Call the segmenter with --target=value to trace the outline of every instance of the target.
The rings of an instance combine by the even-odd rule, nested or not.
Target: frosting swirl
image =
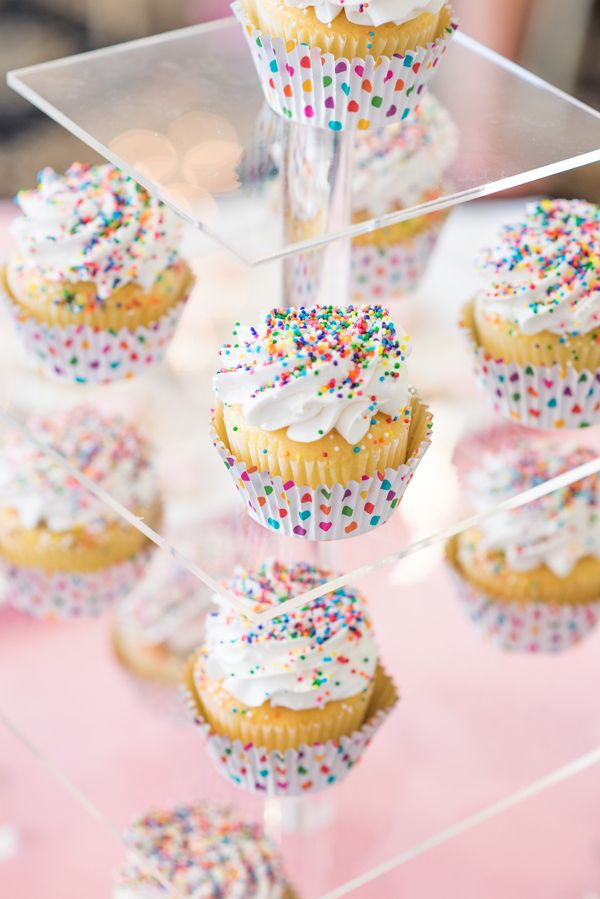
[[[150,811],[133,824],[127,834],[126,840],[136,854],[131,853],[128,862],[120,872],[113,899],[166,899],[167,894],[158,881],[144,869],[137,855],[143,856],[181,896],[197,899],[281,899],[287,886],[281,859],[259,825],[240,821],[231,810],[205,801],[194,805],[181,804],[169,809]]]
[[[492,315],[516,324],[524,334],[537,334],[543,331],[572,336],[590,331],[600,325],[600,206],[580,200],[543,200],[538,203],[528,205],[525,221],[503,229],[499,246],[482,251],[479,262],[482,268],[492,272],[493,282],[476,295],[476,307],[486,315]]]
[[[366,2],[362,0],[284,0],[286,5],[302,9],[313,7],[317,18],[324,23],[331,23],[340,13],[344,13],[349,22],[356,24],[375,27],[389,23],[400,25],[412,20],[424,13],[437,13],[445,4],[446,0],[370,0]]]
[[[349,588],[341,588],[312,602],[308,606],[282,615],[263,625],[256,625],[231,608],[222,597],[214,597],[220,609],[207,617],[203,668],[208,677],[220,681],[220,687],[247,706],[258,707],[266,702],[296,710],[321,707],[330,701],[357,695],[367,688],[374,674],[377,663],[377,651],[371,623],[362,596]],[[255,571],[240,571],[225,586],[257,610],[263,610],[279,604],[294,596],[325,584],[331,575],[306,563],[297,563],[288,567],[278,562],[268,562]]]
[[[287,435],[291,440],[308,443],[319,439],[335,428],[348,443],[358,443],[368,431],[373,417],[379,412],[396,416],[409,402],[409,387],[405,361],[410,352],[409,338],[402,330],[396,328],[387,310],[379,306],[316,306],[271,310],[257,327],[236,326],[235,341],[224,345],[219,354],[223,364],[213,381],[216,397],[226,405],[240,405],[249,424],[270,431],[287,428]]]
[[[380,216],[396,208],[406,208],[421,202],[425,196],[441,192],[444,174],[456,155],[458,143],[458,131],[447,110],[429,93],[425,93],[419,105],[405,122],[395,124],[379,130],[357,133],[355,141],[352,180],[353,210],[367,211],[374,216]]]
[[[146,290],[150,290],[161,271],[173,264],[177,257],[178,224],[175,215],[161,202],[150,195],[145,189],[111,165],[92,166],[75,162],[62,177],[49,167],[39,172],[37,189],[20,191],[15,199],[22,213],[11,225],[18,249],[7,266],[7,281],[16,297],[22,294],[24,285],[33,277],[54,282],[94,282],[99,300],[105,300],[115,289],[128,283],[136,283]]]
[[[145,510],[154,503],[157,493],[155,475],[148,458],[146,445],[135,429],[118,416],[102,416],[91,407],[81,406],[52,419],[32,418],[28,423],[32,433],[64,456],[68,462],[134,512]],[[76,481],[65,467],[38,449],[19,431],[10,431],[0,451],[0,508],[14,510],[22,527],[29,529],[42,525],[52,532],[62,532],[82,526],[90,533],[99,531],[121,517]]]
[[[590,555],[600,558],[600,501],[597,476],[593,475],[516,509],[500,512],[478,524],[476,538],[471,531],[459,541],[459,560],[466,564],[473,557],[482,558],[490,552],[501,551],[509,568],[518,572],[526,572],[545,564],[557,577],[566,577],[580,559]],[[480,468],[471,472],[468,480],[473,505],[480,511],[595,458],[593,450],[577,449],[567,453],[558,445],[546,444],[541,448],[522,444],[509,453],[488,453]]]

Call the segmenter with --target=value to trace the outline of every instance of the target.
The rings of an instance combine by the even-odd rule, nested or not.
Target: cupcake
[[[355,141],[352,187],[353,222],[360,223],[437,199],[445,190],[445,175],[457,152],[457,130],[446,109],[431,94],[426,93],[411,117],[405,121],[381,130],[357,135]],[[352,241],[352,276],[351,295],[354,302],[365,302],[398,295],[414,289],[423,275],[436,245],[439,234],[448,214],[448,210],[418,216],[359,236]]]
[[[152,810],[134,822],[126,834],[126,842],[129,848],[128,860],[119,873],[112,899],[168,899],[172,889],[179,899],[293,899],[294,893],[287,880],[280,856],[259,825],[241,821],[230,808],[203,801],[192,804],[179,804],[169,808]]]
[[[338,539],[368,531],[389,519],[429,444],[430,414],[409,389],[406,360],[411,348],[408,336],[395,326],[388,312],[380,306],[317,306],[270,310],[257,327],[236,327],[233,340],[221,349],[222,367],[213,381],[218,404],[213,414],[213,439],[242,496],[250,515],[265,527],[287,534],[312,539]]]
[[[524,222],[503,229],[499,245],[482,253],[480,261],[484,271],[491,273],[490,281],[464,309],[463,322],[475,355],[477,371],[499,412],[524,425],[541,428],[570,428],[585,427],[600,422],[600,282],[598,260],[600,249],[600,207],[581,200],[544,200],[528,206]]]
[[[17,245],[0,274],[0,286],[29,355],[44,373],[81,383],[103,383],[131,377],[161,360],[173,335],[193,282],[192,272],[178,254],[179,237],[176,216],[146,190],[111,165],[94,166],[73,164],[62,177],[48,167],[39,173],[37,189],[20,191],[16,198],[22,214],[13,222],[12,231]]]
[[[396,701],[396,690],[380,664],[372,627],[363,597],[348,587],[326,593],[299,610],[285,612],[264,623],[246,618],[220,597],[214,597],[219,609],[207,617],[205,642],[183,675],[196,721],[208,732],[210,751],[225,775],[250,790],[295,793],[319,789],[343,777],[361,754],[372,733]],[[254,571],[240,570],[224,587],[246,604],[251,615],[269,611],[293,597],[326,585],[333,575],[308,564],[268,562]]]
[[[451,539],[447,547],[447,557],[456,574],[460,595],[472,619],[494,643],[507,650],[557,652],[578,642],[596,626],[600,609],[600,497],[597,475],[592,475],[521,506],[484,517],[479,523]],[[560,446],[545,441],[528,445],[521,442],[511,451],[489,452],[484,455],[479,468],[472,470],[467,478],[475,511],[483,512],[511,497],[596,458],[596,452],[584,449],[566,451]]]
[[[239,0],[231,7],[242,25],[268,103],[277,113],[292,120],[336,131],[347,129],[369,130],[403,119],[416,104],[435,70],[456,27],[452,9],[444,0],[419,0],[408,5],[387,0],[372,0],[368,3],[350,0]]]
[[[11,604],[37,617],[68,617],[100,614],[111,601],[129,592],[145,570],[153,545],[142,532],[128,523],[110,506],[102,502],[76,480],[67,466],[74,468],[152,527],[157,527],[161,518],[161,503],[145,443],[133,427],[117,417],[102,416],[90,407],[83,406],[50,419],[34,418],[27,424],[34,438],[61,453],[67,465],[62,464],[24,436],[21,431],[9,432],[0,450],[0,561],[8,583],[8,599]]]
[[[165,553],[155,553],[145,579],[136,589],[117,603],[112,634],[112,644],[117,659],[130,674],[144,685],[171,688],[177,685],[184,666],[191,653],[201,644],[204,633],[204,620],[209,604],[209,595],[205,586],[190,572]]]

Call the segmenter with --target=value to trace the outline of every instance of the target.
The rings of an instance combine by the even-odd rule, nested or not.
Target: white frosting
[[[157,487],[154,472],[147,457],[144,443],[135,430],[118,417],[111,418],[100,416],[92,407],[80,407],[54,419],[32,419],[29,426],[36,437],[61,452],[72,465],[102,487],[132,512],[147,510],[157,498]],[[77,526],[91,532],[103,529],[109,522],[121,520],[120,516],[74,479],[65,467],[39,450],[19,432],[10,432],[0,451],[0,508],[15,510],[20,526],[27,529],[43,525],[52,532],[65,532]]]
[[[207,617],[203,667],[209,678],[219,681],[221,688],[247,706],[258,707],[268,701],[273,705],[297,710],[322,707],[326,702],[358,695],[369,686],[377,665],[377,650],[371,624],[363,601],[359,594],[346,587],[319,599],[306,608],[290,612],[263,626],[257,626],[234,611],[221,596],[213,598],[220,609]],[[305,564],[298,564],[288,569],[279,563],[268,563],[258,571],[241,573],[226,585],[236,594],[263,608],[325,583],[327,575]]]
[[[34,277],[57,282],[92,282],[96,285],[98,299],[105,299],[118,287],[126,283],[137,283],[147,291],[152,287],[158,275],[176,259],[179,230],[176,217],[165,205],[111,165],[93,167],[75,164],[62,177],[49,167],[39,172],[37,189],[20,191],[16,198],[22,214],[10,226],[19,250],[7,264],[7,281],[15,296],[19,297],[28,280]]]
[[[468,565],[471,556],[481,557],[492,551],[503,551],[508,569],[524,573],[545,564],[558,577],[566,577],[580,559],[589,556],[600,558],[600,502],[596,477],[592,476],[516,509],[497,513],[479,523],[475,541],[470,532],[459,540],[458,560]],[[483,458],[481,467],[469,476],[471,498],[476,508],[482,511],[521,491],[595,458],[593,451],[577,450],[566,457],[559,446],[547,446],[539,453],[535,448],[522,446],[511,453],[489,454]]]
[[[424,13],[437,13],[445,4],[445,0],[367,0],[321,0],[285,0],[286,5],[302,9],[313,7],[318,20],[326,24],[332,22],[342,11],[349,21],[356,24],[375,27],[389,23],[393,23],[398,25],[406,23]]]
[[[497,317],[515,324],[524,334],[533,335],[545,331],[568,335],[586,333],[600,326],[600,206],[579,200],[544,200],[537,204],[529,204],[524,222],[504,228],[498,246],[482,251],[480,262],[483,269],[492,271],[493,282],[477,293],[475,301],[478,311],[485,316]]]
[[[381,216],[397,208],[407,208],[422,202],[424,197],[441,192],[445,173],[456,156],[458,144],[458,131],[447,110],[429,93],[425,93],[419,105],[407,120],[377,131],[356,134],[352,180],[352,204],[355,211],[368,211],[371,216]]]
[[[224,346],[220,352],[223,367],[213,381],[216,396],[226,405],[241,405],[248,424],[270,431],[286,428],[288,437],[294,441],[308,443],[319,439],[334,428],[350,444],[358,443],[368,431],[374,415],[380,412],[393,416],[399,415],[409,402],[409,386],[405,360],[410,352],[409,339],[402,329],[396,328],[388,311],[379,307],[315,307],[311,309],[271,310],[257,328],[239,326],[234,334],[235,342]]]

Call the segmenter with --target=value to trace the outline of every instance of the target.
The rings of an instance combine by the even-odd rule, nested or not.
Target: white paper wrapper
[[[139,327],[133,332],[126,328],[113,332],[98,330],[86,325],[62,327],[41,323],[32,318],[23,316],[12,301],[2,292],[2,298],[7,305],[28,355],[41,373],[82,384],[90,383],[103,384],[130,378],[161,362],[174,335],[185,305],[185,300],[177,304],[149,327]]]
[[[1,563],[2,572],[6,579],[6,601],[12,606],[36,618],[56,618],[93,617],[101,615],[112,602],[130,592],[145,572],[152,550],[145,550],[131,559],[91,573],[50,572],[37,568],[13,565],[5,562]]]
[[[317,792],[344,779],[355,764],[359,761],[374,735],[398,701],[398,691],[388,674],[380,666],[376,686],[369,707],[365,724],[350,736],[322,744],[315,744],[284,752],[272,751],[217,735],[204,718],[202,708],[194,686],[193,673],[195,661],[194,656],[187,665],[182,686],[184,698],[195,723],[206,738],[208,753],[220,773],[235,785],[250,792],[284,796],[295,796]]]
[[[366,533],[387,522],[399,503],[430,443],[432,417],[427,406],[417,401],[413,407],[413,415],[409,437],[409,461],[396,469],[389,468],[373,476],[343,484],[313,488],[298,485],[292,480],[284,481],[280,476],[271,476],[269,472],[247,467],[243,461],[238,461],[213,427],[210,432],[213,443],[235,482],[237,489],[249,515],[265,528],[284,535],[310,540],[327,541],[344,539]],[[416,437],[411,441],[413,429]]]
[[[439,237],[441,224],[420,232],[406,241],[389,245],[381,245],[361,243],[353,243],[351,254],[351,300],[356,303],[369,303],[391,297],[396,297],[409,292],[417,287],[425,272]]]
[[[596,626],[600,617],[600,601],[586,604],[562,604],[538,602],[519,603],[499,600],[478,590],[453,570],[458,595],[471,620],[490,642],[506,651],[534,653],[556,653],[572,647],[589,635]]]
[[[372,130],[403,119],[418,102],[422,92],[433,75],[457,26],[454,21],[450,31],[436,41],[403,55],[388,57],[343,59],[302,44],[291,46],[282,38],[274,38],[254,27],[239,3],[235,1],[231,8],[242,25],[266,99],[275,112],[290,120],[338,132],[344,130]]]
[[[325,254],[323,250],[314,250],[294,254],[292,257],[284,260],[286,303],[293,306],[312,305],[316,303],[321,284],[321,279]]]
[[[498,413],[523,426],[541,429],[575,429],[589,427],[600,423],[600,372],[578,371],[571,366],[563,367],[557,363],[552,366],[521,365],[492,359],[478,344],[466,321],[465,331],[475,359],[475,371],[485,390],[491,398],[495,409]]]

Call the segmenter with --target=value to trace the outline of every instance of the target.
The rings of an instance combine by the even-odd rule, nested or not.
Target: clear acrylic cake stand
[[[600,115],[458,32],[432,88],[460,128],[459,154],[436,200],[356,224],[350,219],[354,137],[348,134],[335,135],[279,121],[265,106],[239,26],[228,19],[8,73],[9,85],[169,204],[179,215],[248,265],[282,260],[282,302],[292,304],[327,297],[338,304],[347,298],[351,237],[600,159]],[[271,833],[302,832],[329,824],[332,814],[332,798],[328,792],[315,799],[266,800],[264,821]],[[332,547],[317,543],[307,554],[331,568]],[[319,158],[318,178],[302,172],[303,159]]]

